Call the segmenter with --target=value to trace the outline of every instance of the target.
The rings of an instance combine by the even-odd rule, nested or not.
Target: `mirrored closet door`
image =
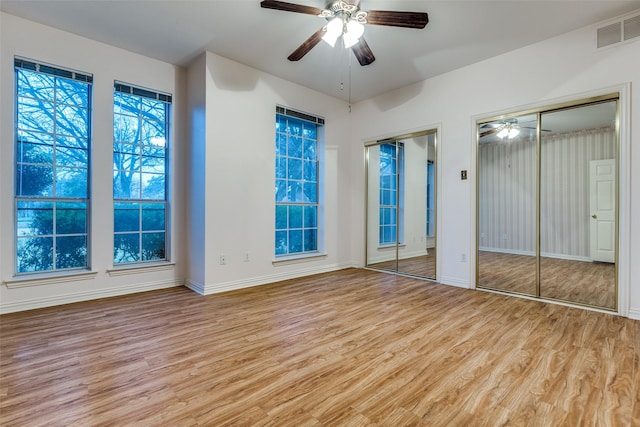
[[[367,188],[366,265],[369,268],[431,279],[436,279],[436,131],[425,131],[374,142],[366,145],[366,184]]]
[[[537,111],[478,123],[477,206],[477,287],[613,310],[617,308],[617,221],[618,95],[614,94],[576,103],[551,107]]]

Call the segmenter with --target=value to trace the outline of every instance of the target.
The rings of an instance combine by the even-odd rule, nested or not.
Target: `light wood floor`
[[[542,257],[540,267],[540,293],[542,297],[611,309],[616,308],[616,297],[615,264],[608,263],[576,261]],[[530,295],[536,295],[536,258],[532,256],[480,251],[479,262],[478,287]]]
[[[430,248],[429,250],[430,254],[426,255],[397,260],[397,264],[395,260],[376,263],[368,265],[372,268],[399,272],[405,274],[432,279],[436,279],[435,262],[435,248]]]
[[[0,417],[2,426],[376,426],[640,426],[640,322],[607,314],[454,287],[373,271],[350,269],[238,291],[202,297],[184,287],[0,316]]]

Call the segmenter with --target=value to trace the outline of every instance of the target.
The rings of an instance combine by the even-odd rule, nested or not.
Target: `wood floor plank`
[[[175,426],[491,426],[590,425],[619,427],[640,425],[640,322],[617,316],[436,284],[406,277],[356,269],[350,269],[205,297],[201,297],[182,287],[0,316],[0,425],[5,426],[110,426],[114,425]]]

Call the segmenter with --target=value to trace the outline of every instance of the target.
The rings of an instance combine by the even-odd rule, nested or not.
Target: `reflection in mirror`
[[[478,124],[478,184],[477,202],[478,218],[477,287],[498,290],[614,310],[617,306],[616,250],[617,246],[617,156],[618,136],[617,129],[618,99],[614,94],[582,103],[543,110],[537,113]]]
[[[436,264],[435,260],[436,248],[436,135],[434,130],[378,142],[367,146],[367,252],[366,257],[367,267],[432,279],[436,278]]]
[[[485,123],[478,125],[478,287],[536,296],[537,269],[536,252],[536,139],[537,115],[533,114]]]
[[[612,309],[616,308],[616,187],[616,157],[617,137],[615,128],[617,105],[616,100],[541,114],[541,126],[554,132],[543,132],[541,141],[540,204],[540,294],[543,297]]]

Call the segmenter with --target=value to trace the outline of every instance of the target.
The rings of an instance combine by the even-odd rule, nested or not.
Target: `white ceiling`
[[[286,57],[326,22],[322,17],[260,8],[260,0],[132,0],[0,0],[0,9],[5,12],[178,65],[185,65],[206,50],[299,84],[345,100],[359,101],[413,83],[564,33],[639,9],[640,1],[596,0],[535,0],[469,1],[361,0],[360,7],[364,10],[420,11],[429,13],[429,24],[423,30],[367,25],[364,36],[377,59],[372,65],[361,67],[353,55],[340,47],[332,48],[321,42],[299,62],[289,62]],[[325,0],[286,0],[290,2],[324,8]],[[349,91],[349,73],[353,82]],[[14,37],[29,37],[27,33]]]

